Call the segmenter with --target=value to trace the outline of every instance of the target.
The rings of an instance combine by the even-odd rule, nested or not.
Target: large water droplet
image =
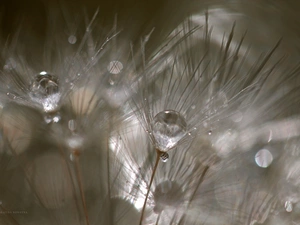
[[[58,103],[60,99],[60,96],[58,82],[58,78],[44,71],[43,71],[36,76],[34,81],[32,82],[30,95],[33,100],[42,105],[45,112],[52,112],[56,110],[58,106]]]
[[[161,151],[166,151],[171,149],[172,148],[186,135],[187,131],[187,125],[185,120],[183,116],[179,113],[175,111],[171,110],[167,110],[160,112],[154,117],[152,125],[153,135],[155,139],[156,143],[156,147]]]

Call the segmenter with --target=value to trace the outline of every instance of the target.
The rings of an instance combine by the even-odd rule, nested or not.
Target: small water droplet
[[[171,110],[166,110],[158,113],[154,118],[152,124],[153,135],[155,139],[156,143],[158,149],[162,151],[166,151],[174,147],[187,133],[187,125],[185,120],[183,116],[179,113],[175,111]]]
[[[6,60],[5,64],[3,68],[3,69],[7,71],[15,69],[17,67],[17,63],[16,62],[13,58],[8,58],[10,59]]]
[[[262,149],[258,151],[255,156],[255,161],[258,166],[263,168],[267,168],[272,162],[273,161],[273,157],[270,151],[266,149]]]
[[[287,212],[292,212],[293,209],[293,205],[291,201],[286,201],[285,204],[285,208]]]
[[[165,152],[161,154],[160,158],[162,162],[167,162],[169,158],[169,154],[166,152]]]
[[[70,155],[70,159],[73,163],[75,160],[75,156],[72,152]]]
[[[112,79],[109,79],[109,84],[113,86],[115,83]]]
[[[68,123],[68,127],[70,131],[74,132],[76,129],[76,127],[77,125],[75,120],[69,120]]]
[[[71,44],[75,44],[77,41],[77,40],[76,36],[72,35],[71,34],[68,38],[68,42]]]
[[[41,72],[41,73],[37,75],[31,85],[31,90],[30,95],[33,100],[41,104],[42,105],[45,112],[52,112],[56,110],[58,106],[58,103],[60,99],[59,89],[58,82],[58,78],[44,71]]]
[[[212,131],[210,129],[208,132],[208,135],[212,135]]]
[[[119,61],[111,61],[107,67],[107,71],[108,69],[109,73],[114,74],[118,74],[122,71],[123,67],[123,64]]]
[[[58,123],[61,119],[61,117],[59,113],[48,113],[50,114],[46,114],[44,117],[44,121],[48,124],[53,123]]]

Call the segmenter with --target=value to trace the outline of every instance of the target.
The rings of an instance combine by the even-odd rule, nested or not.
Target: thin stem
[[[143,219],[146,206],[147,201],[150,191],[153,181],[155,173],[156,173],[156,169],[157,169],[160,158],[160,157],[162,153],[160,150],[156,149],[157,155],[154,167],[152,173],[149,185],[145,199],[142,210],[140,220],[139,225],[143,225],[142,224]]]
[[[79,156],[78,154],[74,154],[75,156],[75,166],[77,178],[78,179],[78,183],[80,191],[81,198],[83,206],[86,222],[87,225],[90,225],[89,220],[87,209],[85,197],[83,190],[82,179],[81,174],[79,168]]]

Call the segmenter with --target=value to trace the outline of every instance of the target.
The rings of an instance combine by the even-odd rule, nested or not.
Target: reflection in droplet
[[[60,100],[60,95],[59,90],[58,79],[56,76],[46,73],[48,72],[43,71],[37,75],[31,85],[30,91],[30,97],[36,102],[42,105],[45,112],[52,112],[56,110],[58,106],[58,104]]]
[[[292,212],[293,208],[292,202],[290,201],[286,201],[285,204],[285,208],[287,212]]]
[[[185,120],[183,116],[179,113],[175,111],[170,110],[166,110],[159,113],[154,117],[152,124],[153,135],[155,139],[157,147],[159,150],[164,151],[170,150],[172,148],[187,134],[187,125]]]
[[[169,158],[169,154],[165,152],[161,154],[160,158],[162,162],[167,162]]]
[[[107,67],[107,71],[108,69],[109,73],[114,74],[118,74],[122,71],[123,67],[123,64],[119,61],[111,61]]]
[[[273,161],[273,157],[270,151],[266,149],[262,149],[258,151],[255,156],[255,161],[258,166],[263,168],[267,168],[272,162]]]

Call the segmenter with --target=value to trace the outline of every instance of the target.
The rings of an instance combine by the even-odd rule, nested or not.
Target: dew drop
[[[72,149],[78,149],[82,148],[82,146],[84,142],[84,138],[82,136],[78,135],[73,135],[67,139],[67,145]]]
[[[169,158],[169,154],[165,152],[161,154],[160,158],[162,162],[167,162]]]
[[[68,127],[70,131],[74,132],[76,129],[76,127],[77,125],[75,120],[69,120],[68,123]]]
[[[75,160],[75,155],[72,153],[70,153],[70,159],[73,163]]]
[[[266,149],[262,149],[258,151],[255,156],[255,161],[258,166],[263,168],[267,168],[272,162],[273,161],[273,157],[270,151]]]
[[[47,73],[46,71],[41,71],[35,78],[31,85],[31,90],[30,95],[33,100],[42,105],[45,112],[52,112],[56,110],[58,106],[58,103],[60,99],[60,96],[58,83],[58,79],[57,77]]]
[[[287,212],[292,212],[293,209],[293,205],[291,201],[286,201],[285,204],[285,208]]]
[[[212,135],[212,131],[210,129],[208,132],[208,135]]]
[[[48,113],[50,114],[46,114],[44,117],[44,121],[48,124],[53,123],[58,123],[61,119],[61,117],[59,113]]]
[[[153,135],[155,139],[157,148],[162,151],[166,151],[172,148],[186,135],[187,131],[187,125],[185,120],[183,116],[179,113],[175,111],[171,110],[166,110],[158,113],[154,118],[152,123],[152,127]]]
[[[71,34],[68,38],[68,42],[71,44],[75,44],[77,41],[77,40],[76,36],[72,35]]]
[[[108,69],[109,73],[114,74],[118,74],[122,71],[123,67],[123,64],[119,61],[111,61],[107,67],[107,71]]]

